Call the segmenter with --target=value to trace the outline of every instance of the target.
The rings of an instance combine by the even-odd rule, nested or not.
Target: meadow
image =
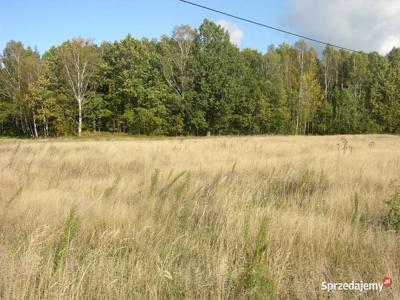
[[[400,234],[388,225],[389,201],[400,184],[400,140],[398,136],[380,135],[359,135],[355,136],[306,137],[275,136],[144,139],[129,138],[89,140],[30,140],[0,139],[0,299],[400,299]],[[386,275],[392,277],[393,285],[379,292],[321,292],[321,282],[381,282]]]

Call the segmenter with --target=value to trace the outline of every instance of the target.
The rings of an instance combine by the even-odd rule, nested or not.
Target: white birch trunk
[[[32,111],[33,122],[34,132],[35,138],[38,138],[38,134],[37,129],[36,120],[34,111]]]
[[[81,137],[82,129],[82,99],[80,98],[77,99],[78,103],[78,136]]]

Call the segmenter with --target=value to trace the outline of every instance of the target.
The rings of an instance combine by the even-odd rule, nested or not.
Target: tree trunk
[[[300,118],[303,94],[303,81],[304,63],[304,52],[305,51],[301,50],[300,57],[300,72],[300,84],[299,91],[298,104],[298,108],[296,122],[296,135],[298,134],[299,130],[300,122]]]
[[[33,123],[34,130],[34,134],[35,138],[38,138],[38,134],[37,129],[36,120],[34,111],[32,111]]]
[[[26,113],[24,113],[25,127],[26,125],[27,130],[29,130],[31,138],[32,137],[34,137],[34,133],[32,129],[31,125],[27,118]]]
[[[25,129],[23,117],[22,108],[20,104],[19,105],[20,121],[21,128],[23,132],[24,135],[27,135],[27,133]]]
[[[328,57],[326,57],[324,72],[324,77],[325,89],[324,93],[325,95],[325,99],[327,102],[328,98],[328,66],[329,60],[328,62]]]
[[[46,117],[45,122],[45,137],[47,138],[49,135],[48,125],[48,121]]]
[[[48,121],[45,113],[44,112],[43,119],[44,117],[43,129],[44,133],[44,137],[47,138],[48,136]],[[44,111],[44,107],[42,103],[41,105],[42,111]]]
[[[82,129],[82,99],[77,99],[78,101],[78,115],[79,113],[78,118],[78,136],[81,137]]]

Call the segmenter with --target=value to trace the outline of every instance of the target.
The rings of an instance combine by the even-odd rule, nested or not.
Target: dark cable
[[[361,52],[356,50],[355,50],[325,42],[312,38],[302,35],[291,32],[281,29],[264,24],[241,17],[228,13],[218,10],[205,6],[188,1],[184,0],[178,0],[178,1],[194,6],[207,10],[214,12],[237,19],[256,25],[273,30],[277,31],[294,36],[307,40],[325,45],[348,51],[353,52]]]

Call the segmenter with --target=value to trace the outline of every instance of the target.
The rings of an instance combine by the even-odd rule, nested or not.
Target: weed
[[[352,214],[351,221],[354,225],[355,224],[359,223],[360,219],[359,202],[359,196],[356,192],[352,198]]]
[[[352,153],[353,151],[353,147],[345,137],[341,137],[340,140],[341,141],[337,144],[338,152],[341,153],[345,154],[349,152]]]
[[[159,169],[155,169],[153,174],[151,176],[150,193],[150,195],[153,195],[154,193],[159,180],[160,175],[160,171]]]
[[[117,177],[113,182],[111,186],[105,189],[104,194],[104,198],[106,199],[110,199],[110,198],[115,192],[117,188],[121,178],[122,177],[118,176]]]
[[[386,202],[389,206],[389,211],[386,219],[388,227],[397,231],[400,231],[400,187],[398,187],[393,194]]]
[[[77,231],[78,224],[79,218],[75,208],[71,208],[69,213],[64,224],[63,231],[57,243],[55,248],[54,263],[54,271],[56,272],[64,266],[68,251],[71,242],[75,236]]]
[[[21,185],[13,194],[10,198],[5,204],[5,206],[3,209],[3,211],[0,217],[0,224],[1,226],[4,222],[11,207],[11,206],[16,199],[20,196],[23,190],[23,188]]]
[[[160,190],[159,195],[162,198],[160,199],[165,199],[172,187],[186,172],[187,171],[183,171],[177,175],[173,178],[172,179],[169,183]]]
[[[9,167],[13,165],[19,149],[20,149],[21,144],[19,143],[18,142],[17,146],[13,152],[10,160],[8,164],[7,163],[7,167]]]
[[[275,299],[276,295],[275,283],[268,273],[268,271],[265,257],[268,250],[268,218],[263,218],[260,224],[255,238],[255,242],[253,244],[249,235],[249,219],[245,222],[244,229],[244,248],[245,264],[243,273],[240,279],[241,281],[238,286],[244,288],[248,297],[251,299]]]

